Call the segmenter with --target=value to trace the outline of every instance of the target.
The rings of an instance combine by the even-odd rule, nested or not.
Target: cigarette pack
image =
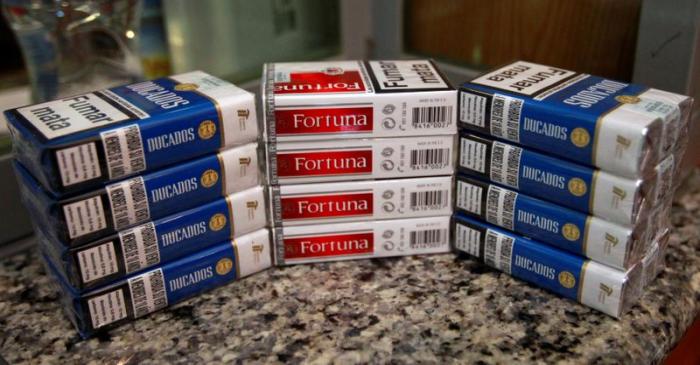
[[[562,250],[574,253],[622,270],[630,268],[642,258],[648,246],[647,224],[639,223],[633,228],[623,226],[526,195],[496,185],[461,175],[457,177],[455,209],[469,216],[483,220],[491,224],[547,244]]]
[[[464,84],[459,91],[459,126],[536,149],[633,179],[645,176],[673,149],[679,136],[687,134],[692,98],[634,84],[630,84],[523,61],[516,61]]]
[[[316,182],[359,180],[447,175],[451,175],[454,170],[454,135],[415,137],[335,140],[300,142],[287,142],[268,145],[267,151],[268,159],[268,181],[274,185]]]
[[[199,71],[68,97],[62,99],[5,111],[13,140],[16,158],[46,187],[57,193],[75,192],[96,187],[107,181],[115,180],[207,154],[236,145],[256,141],[258,134],[258,126],[255,110],[254,95],[220,79]]]
[[[636,303],[641,292],[642,278],[642,266],[637,264],[625,272],[579,256],[489,225],[460,214],[455,214],[455,249],[474,257],[487,265],[514,277],[523,280],[567,298],[571,299],[609,315],[618,318]]]
[[[430,60],[398,60],[394,61],[334,61],[287,63],[269,63],[264,66],[262,89],[266,137],[268,142],[330,139],[411,136],[456,134],[456,91]]]
[[[458,167],[461,172],[518,190],[525,194],[533,196],[625,225],[631,225],[645,220],[654,204],[656,178],[649,178],[642,180],[627,179],[606,172],[552,157],[510,144],[481,137],[468,133],[463,133],[460,137],[459,163]]]
[[[450,252],[449,236],[450,216],[432,217],[353,222],[282,227],[275,228],[273,233],[275,247],[274,252],[276,265],[284,265],[357,259],[444,253]]]
[[[19,164],[15,164],[20,186],[25,204],[35,217],[41,221],[49,237],[71,246],[89,242],[95,239],[135,225],[207,203],[221,197],[259,185],[263,181],[258,164],[257,144],[248,144],[150,173],[107,185],[101,188],[69,198],[55,199]]]
[[[186,257],[157,267],[152,270],[136,275],[129,276],[104,287],[82,294],[76,293],[58,275],[55,282],[61,294],[61,299],[68,315],[82,336],[86,338],[99,331],[107,330],[169,306],[188,298],[271,267],[271,247],[268,229],[262,229],[240,237],[232,241],[225,241]],[[45,260],[50,274],[57,275],[50,260]]]
[[[448,215],[452,214],[452,184],[453,180],[451,176],[421,178],[358,181],[274,186],[269,189],[271,197],[271,209],[275,226],[282,226],[350,221]]]
[[[48,257],[53,260],[53,264],[71,286],[81,291],[97,287],[123,277],[194,253],[212,245],[266,227],[267,219],[264,209],[256,209],[265,203],[261,187],[240,193],[236,193],[195,208],[184,211],[128,229],[75,248],[68,248],[46,237],[42,237],[39,241]]]

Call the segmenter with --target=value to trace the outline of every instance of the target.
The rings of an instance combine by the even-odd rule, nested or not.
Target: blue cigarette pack
[[[62,300],[68,316],[75,325],[82,337],[86,338],[99,331],[107,330],[166,307],[201,293],[271,267],[271,248],[269,231],[265,228],[237,238],[232,241],[225,241],[178,260],[157,267],[141,274],[129,276],[104,287],[82,294],[75,293],[57,273],[50,260],[45,260],[49,273],[56,276],[55,283],[60,291]]]
[[[136,225],[210,202],[218,198],[256,186],[261,183],[261,171],[258,165],[258,152],[256,143],[251,143],[143,175],[107,185],[98,189],[68,198],[55,199],[47,192],[41,186],[21,164],[15,163],[20,187],[25,205],[42,227],[48,237],[69,246],[76,246]]]
[[[654,204],[656,178],[640,179],[636,180],[624,178],[606,172],[552,157],[510,144],[464,132],[460,135],[458,169],[463,173],[515,189],[525,194],[542,199],[625,225],[632,225],[645,220]]]
[[[636,303],[641,293],[642,280],[642,265],[636,265],[626,271],[619,270],[501,229],[458,213],[455,217],[455,249],[478,259],[487,265],[514,277],[523,280],[567,298],[571,299],[609,315],[618,318]]]
[[[94,188],[104,183],[212,153],[232,146],[257,141],[258,131],[254,95],[229,83],[200,71],[195,71],[174,76],[117,87],[9,110],[5,112],[12,138],[16,157],[42,185],[57,195]]]
[[[48,257],[53,260],[53,265],[76,290],[82,291],[100,286],[125,276],[137,273],[154,266],[172,261],[196,252],[212,245],[266,227],[267,217],[264,209],[257,209],[265,205],[265,197],[262,187],[255,187],[214,201],[210,203],[136,226],[79,247],[69,248],[43,236],[39,241]]]
[[[645,176],[678,144],[685,141],[693,99],[686,96],[548,66],[521,61],[517,61],[481,76],[463,85],[459,93],[459,112],[458,123],[460,127],[516,143],[580,163],[595,166],[603,170],[634,179]]]
[[[648,233],[646,224],[639,223],[633,228],[623,226],[561,206],[486,182],[462,175],[458,175],[456,185],[456,196],[455,209],[465,214],[553,246],[562,250],[574,253],[622,270],[630,268],[641,260],[647,248]]]

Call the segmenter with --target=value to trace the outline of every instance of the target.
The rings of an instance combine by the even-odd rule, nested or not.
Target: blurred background
[[[382,59],[426,57],[433,58],[456,85],[488,69],[519,59],[537,62],[625,81],[632,81],[698,98],[700,0],[588,0],[570,1],[548,0],[259,0],[114,0],[3,0],[0,24],[0,109],[5,109],[91,90],[198,69],[211,73],[253,91],[257,91],[263,62],[335,59]],[[0,126],[0,194],[3,202],[0,211],[0,256],[19,250],[31,242],[31,228],[22,207],[10,164],[11,147],[4,121]],[[700,144],[692,144],[684,164],[694,167],[698,161]],[[693,121],[694,133],[698,135],[697,121]]]

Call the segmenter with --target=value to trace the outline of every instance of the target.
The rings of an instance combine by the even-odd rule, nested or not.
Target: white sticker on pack
[[[460,166],[464,167],[471,170],[477,171],[484,174],[486,170],[486,156],[487,144],[469,139],[463,138],[460,141]]]
[[[115,179],[126,176],[145,170],[146,166],[145,155],[140,130],[137,124],[134,124],[100,133],[103,144],[110,179]]]
[[[494,142],[492,145],[490,171],[490,179],[495,182],[509,186],[517,189],[519,185],[519,174],[520,162],[522,154],[522,148],[498,142]]]
[[[163,273],[162,269],[158,269],[142,274],[128,280],[128,284],[130,289],[131,295],[132,306],[134,314],[134,318],[137,318],[165,307],[168,305]]]
[[[426,60],[403,60],[399,61],[370,61],[369,63],[371,70],[377,81],[380,90],[395,91],[419,91],[423,89],[433,90],[434,89],[449,89],[450,87],[435,68],[432,63]]]
[[[566,79],[575,75],[574,72],[558,68],[523,61],[519,61],[486,74],[470,82],[472,83],[482,85],[512,92],[524,95],[532,96],[541,92],[545,91]]]
[[[481,215],[481,203],[483,192],[483,188],[479,186],[462,181],[457,181],[457,192],[456,203],[457,207],[466,211],[479,215]]]
[[[121,243],[126,273],[132,273],[146,267],[154,266],[160,262],[160,254],[158,244],[157,235],[154,223],[150,222],[121,232],[120,231],[119,236]]]
[[[490,127],[491,135],[519,143],[520,120],[522,109],[524,103],[522,99],[514,98],[506,95],[498,94],[494,94],[492,99],[491,108],[491,122]]]
[[[486,114],[487,98],[467,91],[462,91],[460,94],[460,113],[459,117],[462,122],[482,128],[485,126]]]
[[[100,195],[92,198],[82,200],[72,203],[64,205],[63,209],[65,220],[67,226],[69,238],[73,239],[93,232],[99,231],[107,227],[102,202]]]
[[[485,264],[511,275],[512,250],[513,251],[514,238],[493,231],[489,229],[486,234],[484,245],[484,250],[483,259]]]
[[[73,96],[63,99],[46,102],[17,109],[20,114],[26,119],[48,140],[90,129],[96,128],[130,119],[128,115],[116,108],[100,97],[99,92]]]
[[[127,306],[124,300],[124,290],[120,288],[118,289],[92,298],[87,301],[92,327],[96,329],[127,317]]]
[[[498,226],[513,230],[514,226],[514,217],[515,205],[518,194],[514,191],[503,189],[494,185],[490,185],[487,193],[486,214],[486,221]]]
[[[457,249],[467,253],[468,254],[476,257],[480,257],[480,248],[481,232],[477,230],[461,224],[456,224],[456,229],[455,246]]]
[[[150,216],[150,210],[143,177],[138,177],[107,186],[106,188],[110,203],[113,221],[115,230],[120,230],[149,220]]]
[[[83,250],[78,252],[78,261],[83,283],[87,283],[118,272],[118,265],[113,242],[111,241],[85,250]]]
[[[61,149],[56,151],[56,159],[61,179],[62,186],[67,187],[81,182],[99,178],[102,174],[96,146],[95,142],[91,142],[72,147]]]

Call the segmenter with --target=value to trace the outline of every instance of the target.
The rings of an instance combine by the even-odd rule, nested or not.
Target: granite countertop
[[[675,226],[667,256],[668,267],[650,287],[638,306],[619,321],[568,300],[560,298],[469,260],[457,259],[452,255],[356,261],[288,267],[270,270],[210,292],[87,341],[82,341],[62,313],[56,296],[52,290],[34,251],[0,260],[0,354],[10,363],[28,362],[35,363],[185,363],[246,361],[263,362],[385,362],[389,361],[442,363],[446,361],[498,363],[522,362],[621,363],[658,363],[678,341],[700,311],[700,176],[691,178],[692,188],[673,205],[672,220]]]

